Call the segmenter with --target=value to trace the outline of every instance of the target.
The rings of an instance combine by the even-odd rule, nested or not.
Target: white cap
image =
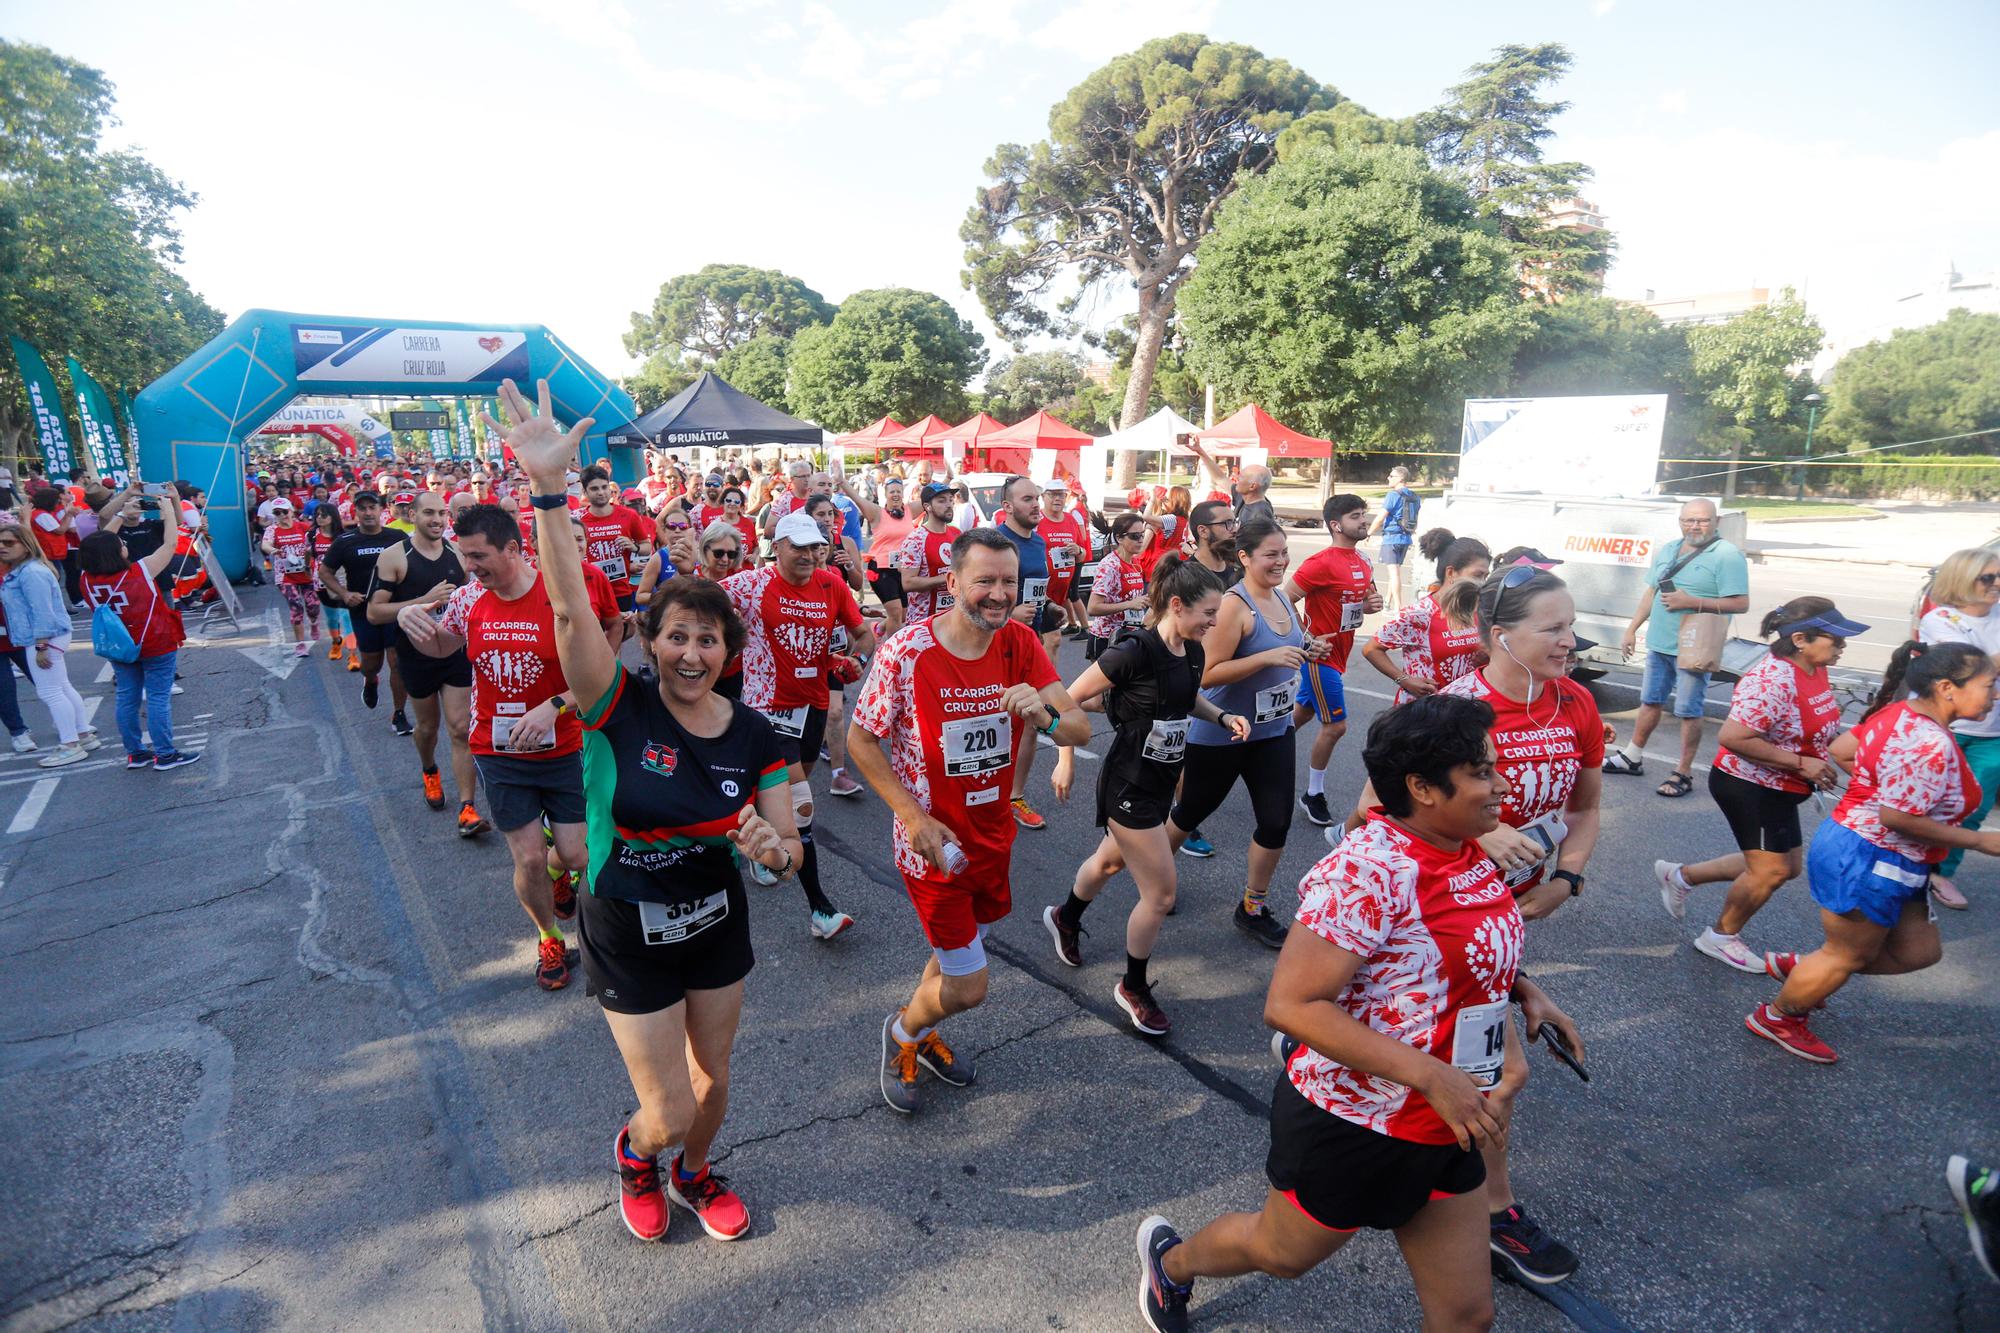
[[[779,520],[773,532],[773,540],[786,540],[797,546],[826,544],[828,539],[819,524],[802,511],[796,509]]]

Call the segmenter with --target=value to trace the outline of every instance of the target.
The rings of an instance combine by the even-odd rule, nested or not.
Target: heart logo
[[[503,344],[503,340],[496,336],[483,336],[478,339],[478,345],[489,353],[498,351]]]

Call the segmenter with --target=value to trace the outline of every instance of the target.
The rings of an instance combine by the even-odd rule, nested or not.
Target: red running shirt
[[[950,829],[970,862],[968,873],[1004,872],[1016,829],[1009,803],[1012,758],[1025,723],[1003,710],[999,701],[1009,687],[1023,682],[1039,690],[1059,679],[1037,636],[1023,624],[1009,619],[977,661],[959,659],[935,639],[929,619],[900,629],[880,650],[852,716],[866,732],[889,741],[889,758],[896,778],[932,817]],[[912,878],[942,883],[951,880],[912,849],[901,819],[894,822],[893,843],[898,869]]]
[[[574,706],[557,718],[552,749],[521,751],[495,747],[494,722],[500,718],[503,732],[533,708],[568,689],[557,654],[553,609],[540,571],[522,597],[509,601],[474,580],[453,592],[438,619],[441,629],[464,640],[473,668],[470,745],[473,753],[534,760],[558,757],[577,752],[581,746],[581,726]],[[599,621],[618,615],[615,603],[599,604],[603,585],[586,580]]]
[[[802,706],[825,709],[829,703],[826,675],[834,625],[843,626],[852,634],[864,624],[857,603],[842,577],[826,569],[816,569],[802,588],[786,583],[773,565],[732,575],[720,582],[744,624],[747,637],[742,657],[743,703],[763,711],[784,710]]]
[[[1073,507],[1060,518],[1043,517],[1036,530],[1045,538],[1048,553],[1050,576],[1047,598],[1050,603],[1058,606],[1068,599],[1069,591],[1075,584],[1081,567],[1090,557],[1090,545],[1086,520],[1081,510]]]
[[[1355,549],[1329,547],[1308,558],[1291,575],[1291,582],[1304,594],[1305,628],[1310,635],[1332,637],[1333,643],[1323,663],[1344,674],[1356,633],[1363,621],[1365,600],[1372,589],[1372,564]]]
[[[1093,578],[1093,596],[1107,603],[1130,601],[1144,592],[1147,585],[1146,575],[1139,566],[1126,563],[1114,550],[1100,561]],[[1115,637],[1122,626],[1138,623],[1128,618],[1130,611],[1092,617],[1088,623],[1088,630],[1095,637],[1108,640]]]
[[[906,538],[893,558],[894,565],[904,572],[922,577],[935,577],[950,570],[952,544],[960,534],[958,527],[948,525],[942,533],[933,532],[920,523]],[[910,623],[926,619],[952,606],[955,599],[944,584],[933,588],[918,590],[905,589],[906,615]]]
[[[1793,659],[1768,655],[1740,677],[1731,697],[1729,717],[1779,748],[1828,761],[1832,742],[1840,733],[1840,709],[1824,669],[1811,675],[1801,670]],[[1769,767],[1722,746],[1714,767],[1739,779],[1776,790],[1805,795],[1812,788],[1794,772]]]
[[[303,523],[295,522],[289,525],[272,527],[267,534],[274,544],[274,567],[285,585],[310,585],[315,581],[313,539],[314,529]]]
[[[1318,937],[1364,960],[1336,1002],[1357,1022],[1464,1070],[1485,1087],[1496,1081],[1503,1054],[1508,1002],[1521,959],[1524,923],[1495,865],[1474,841],[1448,853],[1403,830],[1376,808],[1302,879],[1297,920]],[[1422,1096],[1404,1085],[1347,1067],[1305,1046],[1288,1061],[1286,1074],[1300,1094],[1324,1111],[1389,1137],[1422,1144],[1454,1144],[1454,1134]]]
[[[1881,806],[1957,826],[1979,803],[1982,793],[1956,742],[1944,727],[1901,702],[1875,714],[1857,727],[1858,748],[1849,785],[1833,812],[1832,819],[1876,846],[1924,864],[1939,864],[1951,849],[1911,839],[1884,827],[1878,814]]]
[[[1450,625],[1431,594],[1427,594],[1383,624],[1373,640],[1379,647],[1400,651],[1403,674],[1430,682],[1440,688],[1484,664],[1485,656],[1476,627],[1457,629]],[[1399,687],[1393,703],[1405,703],[1411,696]]]
[[[620,599],[633,595],[632,571],[634,564],[641,558],[636,550],[629,552],[620,549],[617,543],[620,537],[629,538],[635,546],[652,541],[652,527],[634,511],[625,505],[614,504],[609,515],[598,516],[585,509],[581,514],[587,549],[587,560],[603,571],[609,579],[615,596]]]
[[[1481,668],[1463,676],[1443,688],[1440,693],[1480,699],[1494,709],[1495,719],[1490,731],[1498,756],[1498,767],[1512,789],[1501,811],[1501,822],[1515,828],[1567,806],[1581,770],[1601,768],[1604,756],[1603,728],[1595,702],[1584,687],[1567,678],[1541,684],[1532,704],[1516,703],[1491,685]]]

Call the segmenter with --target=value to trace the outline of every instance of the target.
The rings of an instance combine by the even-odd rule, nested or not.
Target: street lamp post
[[[1806,475],[1809,468],[1812,455],[1812,440],[1817,411],[1823,400],[1819,393],[1809,393],[1803,400],[1809,409],[1808,429],[1805,444],[1804,461],[1800,467],[1795,493],[1795,499],[1803,500]]]

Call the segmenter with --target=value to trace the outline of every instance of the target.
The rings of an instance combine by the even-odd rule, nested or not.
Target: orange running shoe
[[[339,661],[342,655],[343,647],[343,636],[338,633],[331,635],[330,647],[328,657],[330,661]]]
[[[547,991],[559,990],[567,985],[570,979],[570,968],[565,941],[559,937],[543,937],[539,943],[536,979],[541,988]]]
[[[1025,797],[1016,797],[1011,800],[1011,808],[1014,819],[1021,828],[1029,830],[1040,830],[1046,827],[1046,819],[1034,810]]]
[[[422,779],[424,797],[430,808],[441,811],[446,807],[440,771],[433,769],[423,772]]]
[[[474,803],[468,801],[462,804],[457,821],[457,830],[460,837],[469,838],[486,831],[490,828],[490,824],[478,814]]]
[[[347,653],[347,659],[346,670],[350,672],[358,672],[362,670],[361,664],[357,653],[351,650]]]

